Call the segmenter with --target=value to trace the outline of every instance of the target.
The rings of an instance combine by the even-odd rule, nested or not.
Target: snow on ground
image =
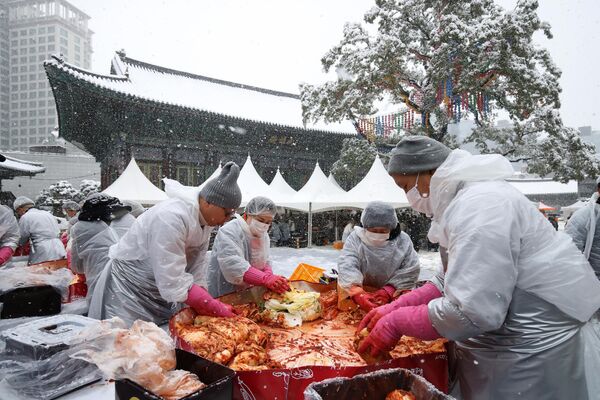
[[[271,256],[272,266],[275,273],[288,277],[293,273],[298,264],[303,263],[330,270],[337,267],[337,259],[341,250],[336,250],[329,246],[323,247],[317,247],[296,249],[284,247],[271,248]],[[418,280],[426,280],[430,278],[441,265],[440,257],[438,252],[419,251],[419,256],[421,263],[421,273]]]

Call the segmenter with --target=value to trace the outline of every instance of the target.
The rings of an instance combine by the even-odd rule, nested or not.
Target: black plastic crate
[[[406,369],[397,368],[374,371],[370,373],[357,375],[351,378],[334,378],[312,383],[304,392],[305,400],[332,400],[347,399],[384,400],[389,393],[398,389],[409,391],[419,400],[453,400],[454,398],[441,392],[430,383],[423,378]]]
[[[191,353],[176,348],[176,369],[181,369],[196,374],[199,378],[206,386],[202,389],[183,398],[186,400],[231,400],[233,391],[233,377],[236,375],[234,371],[226,367]],[[131,380],[117,380],[115,383],[115,396],[117,400],[128,400],[132,398],[137,398],[141,400],[159,400],[163,398],[149,391]]]
[[[3,293],[0,297],[0,301],[3,305],[0,317],[2,319],[25,317],[54,315],[60,313],[61,309],[61,293],[55,288],[48,285],[37,286],[17,288],[8,292]]]

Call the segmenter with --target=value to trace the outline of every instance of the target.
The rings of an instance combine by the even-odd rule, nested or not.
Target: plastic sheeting
[[[4,293],[16,288],[36,286],[49,285],[54,287],[60,291],[63,302],[66,302],[68,298],[69,285],[74,276],[72,272],[66,268],[62,268],[55,270],[37,266],[32,266],[16,267],[8,266],[0,269],[0,293]]]

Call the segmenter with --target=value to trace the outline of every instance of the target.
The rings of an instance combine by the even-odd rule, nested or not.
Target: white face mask
[[[263,223],[255,219],[252,219],[249,224],[250,231],[251,231],[253,235],[257,236],[261,236],[268,231],[270,225],[268,224]]]
[[[366,238],[374,245],[379,247],[384,245],[385,243],[389,238],[389,233],[379,233],[371,232],[365,229],[364,233]]]
[[[418,182],[419,174],[414,187],[406,193],[407,199],[410,205],[413,209],[417,211],[425,214],[430,217],[433,216],[433,212],[430,199],[428,196],[424,196],[419,192],[418,187]]]

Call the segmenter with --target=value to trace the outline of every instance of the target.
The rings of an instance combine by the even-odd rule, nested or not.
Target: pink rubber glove
[[[392,301],[394,293],[395,293],[395,289],[393,286],[389,285],[385,285],[384,287],[374,292],[374,298],[376,303],[380,305],[388,304]]]
[[[403,335],[413,337],[424,340],[433,340],[441,337],[433,327],[428,316],[428,306],[424,304],[417,306],[409,306],[403,307],[381,318],[369,335],[362,343],[357,351],[360,353],[369,353],[375,357],[381,352],[388,352],[394,348]]]
[[[219,317],[234,317],[233,307],[223,303],[215,299],[203,288],[195,284],[194,283],[188,292],[188,299],[184,302],[200,314],[203,315]]]
[[[285,277],[277,275],[271,273],[266,271],[262,271],[254,267],[250,267],[244,275],[243,280],[247,283],[253,285],[263,286],[274,292],[279,293],[283,293],[290,290],[289,283]]]
[[[352,296],[352,300],[362,309],[367,312],[369,312],[375,308],[377,307],[377,305],[374,301],[374,294],[369,293],[365,292],[363,292],[356,295]]]
[[[0,265],[4,264],[10,260],[14,252],[14,250],[10,247],[6,246],[0,248]]]
[[[359,325],[358,332],[359,332],[367,326],[370,331],[382,317],[402,307],[411,306],[415,306],[429,303],[433,299],[441,297],[442,293],[437,288],[434,284],[429,282],[424,285],[408,293],[401,296],[393,302],[371,310],[363,319]]]

